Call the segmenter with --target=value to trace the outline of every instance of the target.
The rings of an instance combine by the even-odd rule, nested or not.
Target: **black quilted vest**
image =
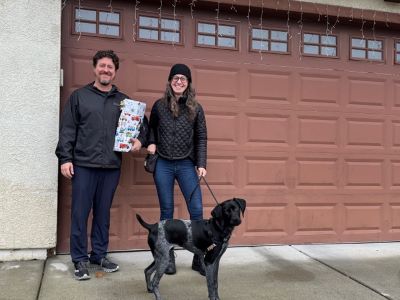
[[[166,103],[160,99],[154,103],[151,113],[149,126],[150,130],[149,144],[156,144],[158,154],[165,159],[174,160],[188,158],[192,159],[197,167],[206,167],[207,147],[207,132],[204,112],[200,104],[197,106],[195,119],[191,120],[189,117],[189,111],[185,104],[186,99],[182,98],[179,101],[179,113],[178,117],[174,117]]]

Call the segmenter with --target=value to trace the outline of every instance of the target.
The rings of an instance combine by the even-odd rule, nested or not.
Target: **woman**
[[[177,181],[186,201],[191,220],[203,220],[203,211],[201,189],[197,186],[199,176],[206,176],[207,140],[207,132],[204,112],[200,104],[195,100],[195,92],[192,86],[191,70],[184,64],[176,64],[171,68],[165,93],[163,97],[155,102],[151,111],[149,127],[149,144],[147,151],[153,155],[156,151],[159,155],[153,177],[155,182],[160,206],[160,220],[172,219],[174,211],[174,188],[175,180]],[[205,272],[197,256],[194,254],[192,269],[197,271],[204,276]],[[171,249],[170,256],[170,263],[166,273],[171,275],[176,273],[174,253]]]

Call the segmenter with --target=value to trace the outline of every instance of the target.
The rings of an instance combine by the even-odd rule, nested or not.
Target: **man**
[[[62,175],[72,181],[71,227],[70,240],[70,250],[75,269],[75,279],[80,280],[90,279],[88,268],[88,263],[100,265],[105,272],[116,272],[120,267],[106,257],[109,240],[110,210],[114,194],[120,178],[121,152],[113,152],[114,140],[120,112],[120,102],[128,96],[118,91],[117,87],[112,84],[119,66],[119,57],[111,50],[99,51],[93,56],[93,68],[95,81],[73,92],[64,108],[60,130],[60,134],[56,152],[60,162]],[[132,140],[132,151],[137,151],[146,143],[147,125],[147,119],[145,118],[138,138]],[[93,216],[91,236],[91,244],[92,248],[89,259],[87,248],[87,223],[91,209],[93,209]]]

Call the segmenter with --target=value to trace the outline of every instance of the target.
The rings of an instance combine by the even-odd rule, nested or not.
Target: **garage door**
[[[61,91],[63,107],[70,93],[93,79],[90,58],[99,49],[114,49],[121,58],[121,67],[117,74],[117,86],[132,98],[147,102],[148,110],[163,93],[170,66],[178,62],[190,65],[198,99],[205,109],[209,134],[208,181],[220,201],[233,197],[246,198],[248,205],[243,223],[235,232],[231,243],[238,245],[378,241],[400,240],[400,84],[393,46],[396,42],[389,31],[377,28],[371,36],[360,36],[360,26],[340,24],[328,37],[325,24],[304,22],[301,32],[297,22],[274,16],[273,12],[264,11],[265,23],[261,23],[258,15],[247,17],[246,13],[225,8],[216,19],[214,6],[198,7],[192,13],[189,6],[161,6],[157,0],[154,5],[140,3],[135,14],[135,2],[113,1],[111,9],[108,1],[85,1],[83,5],[69,1],[63,11],[62,46],[62,67],[64,71],[64,85]],[[159,217],[158,201],[152,179],[143,169],[144,151],[136,155],[126,154],[123,158],[122,176],[112,209],[110,250],[146,248],[146,233],[135,220],[135,214],[140,213],[149,221],[157,221]],[[69,182],[59,178],[58,252],[67,252],[69,247],[70,205],[71,189]],[[180,192],[176,189],[175,218],[187,218],[186,206]],[[203,185],[205,217],[209,216],[215,200]]]

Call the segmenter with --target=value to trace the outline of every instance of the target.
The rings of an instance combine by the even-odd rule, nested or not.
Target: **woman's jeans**
[[[162,158],[159,155],[154,174],[154,180],[156,185],[160,208],[160,220],[171,219],[173,218],[174,210],[174,189],[175,179],[176,179],[184,196],[190,216],[190,220],[199,220],[203,219],[203,213],[202,198],[200,186],[198,186],[198,176],[193,162],[189,158],[178,160],[169,160]],[[192,193],[191,200],[189,199]]]

